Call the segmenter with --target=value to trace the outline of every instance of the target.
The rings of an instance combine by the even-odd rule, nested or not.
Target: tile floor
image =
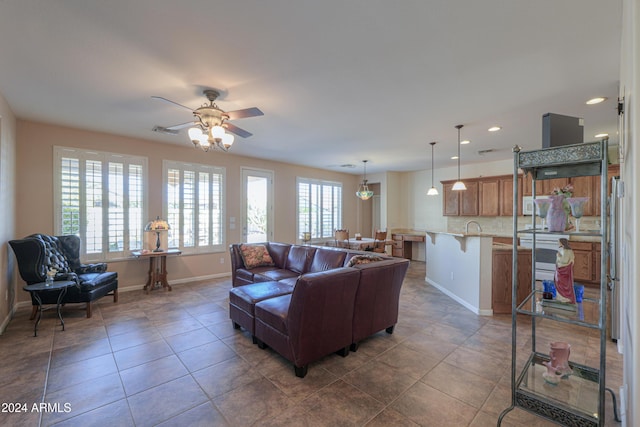
[[[425,263],[412,262],[402,290],[400,317],[393,336],[382,332],[362,342],[358,351],[344,358],[333,354],[311,365],[304,380],[294,376],[292,365],[270,350],[260,350],[245,332],[234,330],[227,314],[229,279],[173,286],[173,292],[155,291],[148,295],[141,291],[122,293],[116,305],[107,296],[96,305],[92,319],[85,319],[84,312],[69,306],[64,312],[66,331],[61,331],[53,312],[45,313],[37,337],[32,336],[33,323],[27,319],[31,309],[21,309],[0,338],[0,402],[27,403],[25,412],[12,413],[0,412],[0,425],[31,426],[250,426],[494,426],[501,411],[510,404],[510,316],[481,317],[475,315],[424,282]],[[583,334],[584,329],[571,331],[572,361],[592,364],[600,347],[593,331]],[[621,382],[622,360],[611,342],[608,348],[607,384],[616,392]],[[556,425],[516,408],[506,416],[503,426],[539,426]],[[563,338],[551,324],[542,335],[550,341]],[[615,426],[611,401],[607,398],[606,426]],[[528,348],[528,328],[523,325],[518,348]],[[48,402],[49,410],[33,411],[33,403]]]

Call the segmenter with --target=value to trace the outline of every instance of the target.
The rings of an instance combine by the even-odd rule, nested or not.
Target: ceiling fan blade
[[[187,127],[195,126],[195,124],[193,121],[189,121],[184,123],[167,127],[166,128],[166,129],[171,130],[178,130],[183,129]]]
[[[249,108],[227,112],[225,113],[229,116],[229,120],[233,120],[237,119],[246,118],[265,115],[260,109],[256,107]]]
[[[178,106],[186,109],[192,112],[194,111],[193,109],[163,97],[157,96],[151,96],[151,98],[161,100],[166,102],[171,103]]]
[[[228,131],[238,136],[245,138],[252,136],[252,133],[251,133],[232,124],[227,122],[225,122],[223,127],[225,127],[227,131]]]

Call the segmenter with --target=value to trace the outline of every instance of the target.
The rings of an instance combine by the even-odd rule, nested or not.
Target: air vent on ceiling
[[[478,153],[478,155],[482,156],[486,154],[490,153],[494,151],[494,149],[487,149],[483,150],[479,150],[477,153]]]

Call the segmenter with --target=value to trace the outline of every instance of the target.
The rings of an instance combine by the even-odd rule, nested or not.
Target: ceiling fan
[[[260,109],[256,107],[226,112],[221,109],[214,102],[220,95],[219,91],[212,89],[205,89],[203,92],[209,102],[194,110],[181,104],[159,96],[152,96],[152,98],[168,102],[191,111],[194,117],[193,121],[167,127],[155,126],[154,131],[167,134],[177,134],[181,129],[189,127],[189,137],[194,144],[205,151],[212,147],[227,151],[233,143],[234,139],[233,134],[245,138],[252,136],[250,132],[240,128],[229,122],[231,120],[260,116],[264,114]]]

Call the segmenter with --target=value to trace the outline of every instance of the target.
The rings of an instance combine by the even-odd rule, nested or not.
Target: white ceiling
[[[612,143],[617,142],[617,102],[620,49],[621,0],[321,0],[226,0],[0,0],[0,90],[18,118],[148,139],[193,149],[184,131],[175,137],[151,132],[155,125],[170,126],[191,120],[190,111],[150,98],[158,95],[195,109],[204,103],[203,88],[218,88],[224,93],[216,104],[226,111],[258,106],[266,115],[232,122],[255,135],[247,139],[237,138],[232,153],[360,174],[362,159],[369,159],[368,172],[421,170],[430,167],[430,141],[436,141],[436,167],[454,166],[457,136],[455,124],[463,124],[462,137],[473,142],[462,147],[462,164],[510,158],[514,143],[529,149],[541,148],[541,115],[549,112],[585,118],[585,141],[602,131],[610,134]],[[586,99],[605,95],[609,100],[596,106],[585,106]],[[504,129],[492,134],[486,129],[496,123]],[[343,164],[358,164],[353,170],[337,167]],[[207,156],[227,156],[232,154],[209,152]],[[490,149],[497,150],[483,156],[476,152]]]

